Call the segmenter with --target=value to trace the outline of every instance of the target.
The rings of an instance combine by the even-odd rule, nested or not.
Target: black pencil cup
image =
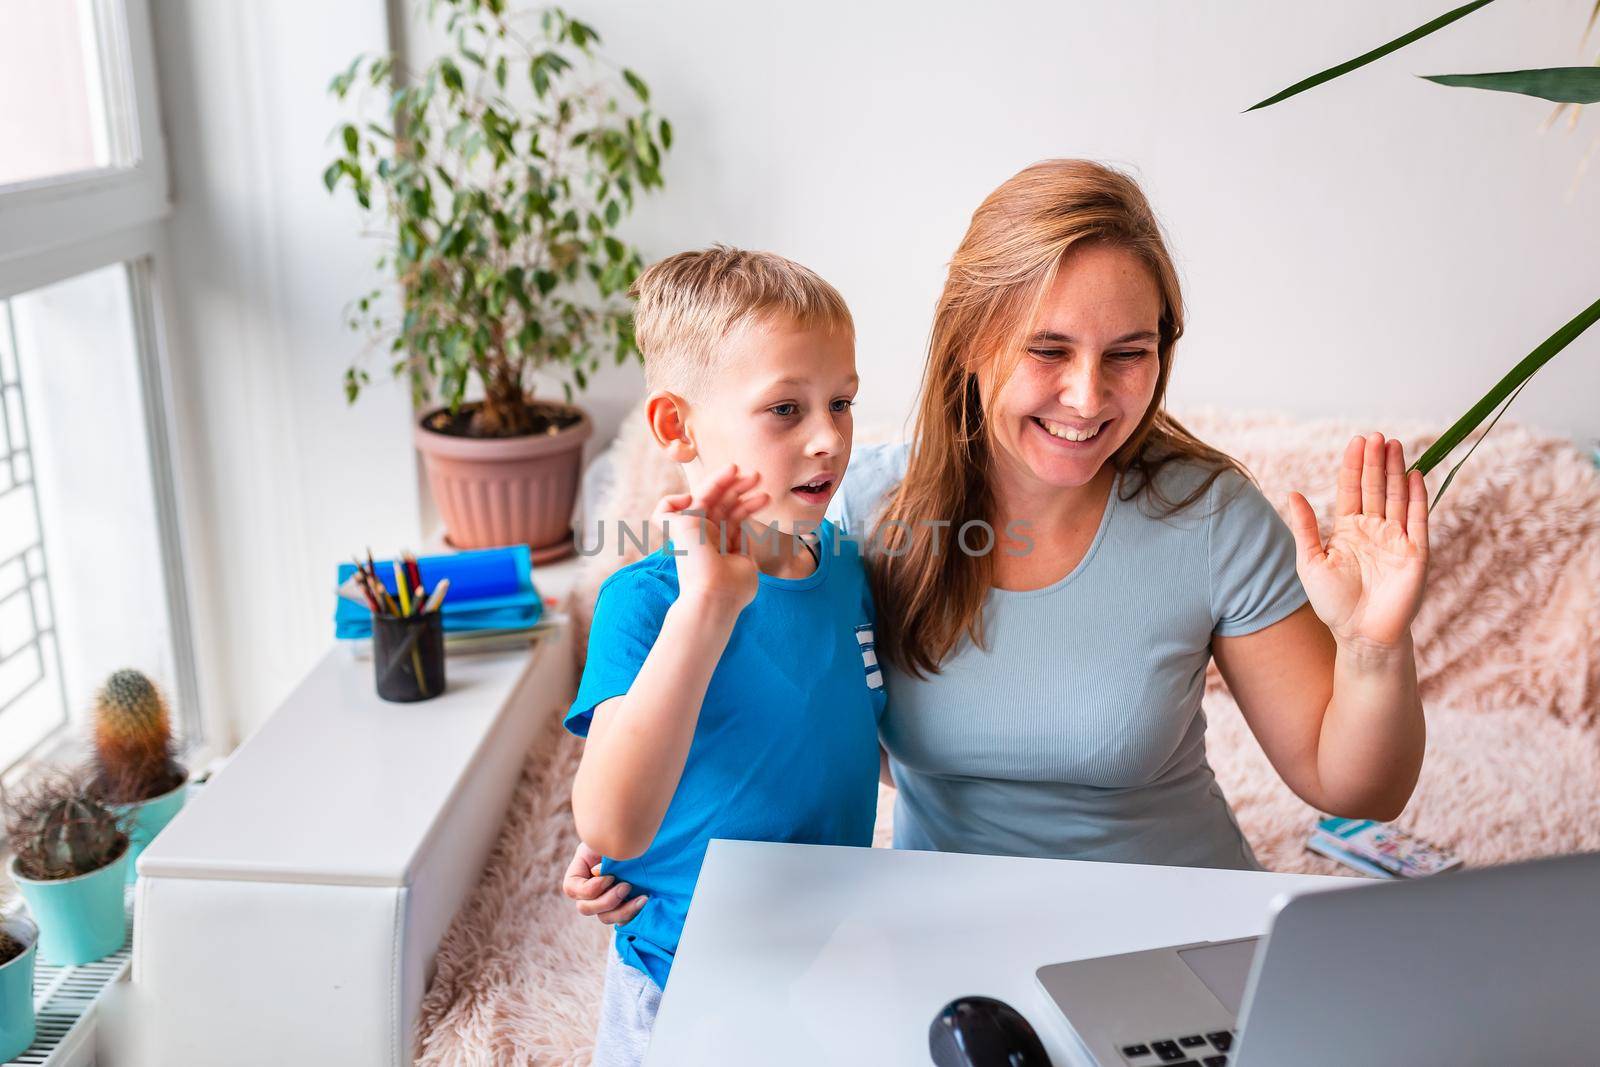
[[[373,653],[377,693],[382,699],[395,702],[414,702],[438,696],[445,689],[445,662],[443,629],[440,612],[435,611],[416,615],[399,617],[380,614],[373,616]]]

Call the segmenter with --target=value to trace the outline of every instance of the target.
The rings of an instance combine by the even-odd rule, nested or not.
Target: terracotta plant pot
[[[592,422],[582,409],[545,401],[550,405],[576,413],[581,420],[554,433],[505,438],[473,438],[429,430],[428,423],[442,408],[425,412],[414,429],[414,443],[423,457],[431,490],[447,530],[447,539],[454,548],[467,549],[526,543],[532,548],[535,563],[551,562],[575,552],[571,523],[581,470],[582,446],[594,430]]]

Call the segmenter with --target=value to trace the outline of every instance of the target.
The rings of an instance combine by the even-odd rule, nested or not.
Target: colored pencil
[[[424,608],[425,613],[439,610],[443,600],[448,591],[450,583],[448,577],[437,583]]]
[[[410,615],[410,603],[407,588],[407,581],[400,560],[395,560],[393,564],[399,599],[403,615]]]

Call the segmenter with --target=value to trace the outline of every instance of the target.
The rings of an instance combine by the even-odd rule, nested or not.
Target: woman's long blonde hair
[[[1177,274],[1151,207],[1132,177],[1092,161],[1065,159],[1035,163],[1000,185],[979,207],[952,260],[935,314],[907,472],[880,514],[873,536],[871,580],[880,619],[878,651],[897,667],[918,676],[934,673],[965,636],[983,647],[982,609],[993,578],[993,552],[974,555],[951,549],[949,536],[941,540],[927,520],[949,519],[951,532],[971,520],[993,521],[991,443],[978,375],[991,372],[1002,386],[1023,358],[1024,340],[1067,252],[1079,243],[1103,243],[1132,251],[1149,267],[1162,298],[1158,348],[1159,372],[1152,401],[1133,434],[1110,459],[1122,477],[1121,500],[1144,493],[1165,516],[1198,502],[1224,469],[1249,475],[1234,459],[1196,439],[1163,409],[1175,345],[1183,330],[1183,305]],[[1167,500],[1155,483],[1158,469],[1179,457],[1192,459],[1211,469],[1202,483],[1181,500]]]

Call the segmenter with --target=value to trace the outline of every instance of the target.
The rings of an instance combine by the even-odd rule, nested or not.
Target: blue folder
[[[448,578],[451,586],[439,611],[445,632],[527,628],[540,620],[544,605],[532,581],[531,552],[526,545],[466,551],[417,559],[423,587],[431,593],[438,581]],[[339,639],[368,638],[371,634],[371,612],[367,607],[336,595],[335,636]],[[391,595],[397,594],[392,560],[375,561],[377,573]],[[336,572],[340,586],[357,571],[354,563],[342,563]]]

